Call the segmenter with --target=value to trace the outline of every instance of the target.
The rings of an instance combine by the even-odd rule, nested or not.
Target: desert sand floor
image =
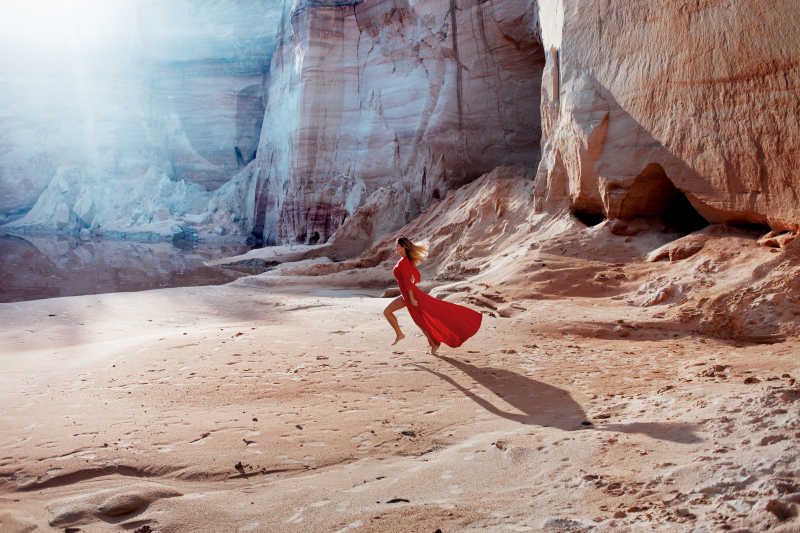
[[[459,349],[443,347],[438,358],[426,353],[426,342],[403,309],[397,314],[408,337],[397,346],[381,311],[389,301],[364,292],[292,288],[293,293],[259,289],[242,280],[228,285],[71,297],[0,305],[0,531],[128,531],[145,532],[246,531],[595,531],[798,531],[797,505],[800,501],[800,357],[796,338],[772,345],[744,345],[693,336],[648,325],[634,308],[606,298],[570,298],[525,302],[525,311],[508,320],[486,316],[480,333]]]

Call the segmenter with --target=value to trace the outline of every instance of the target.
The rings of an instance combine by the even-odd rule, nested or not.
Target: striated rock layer
[[[421,208],[442,196],[448,188],[469,181],[503,163],[538,165],[540,138],[539,111],[541,73],[545,60],[536,25],[535,10],[526,2],[423,1],[412,5],[402,0],[386,0],[350,4],[315,2],[296,7],[281,26],[280,44],[272,57],[265,115],[256,163],[257,197],[253,233],[268,242],[320,242],[328,239],[359,205],[366,204],[383,219],[379,223],[356,216],[352,223],[369,226],[346,232],[354,251],[368,243],[379,234],[371,226],[398,227],[418,214]],[[400,207],[388,200],[397,196],[392,191],[403,190]]]
[[[800,10],[796,1],[682,2],[647,1],[627,4],[596,1],[563,0],[557,8],[563,16],[551,31],[556,45],[548,52],[542,92],[543,160],[538,172],[537,207],[542,208],[569,203],[574,210],[620,218],[663,216],[665,211],[675,207],[678,217],[692,212],[688,205],[674,205],[685,197],[706,221],[765,224],[775,229],[797,229],[800,218],[795,168],[800,152],[800,29],[795,22]]]

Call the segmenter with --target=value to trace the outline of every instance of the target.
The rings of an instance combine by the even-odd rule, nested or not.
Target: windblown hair
[[[397,243],[405,249],[406,256],[415,266],[423,261],[424,261],[428,254],[427,244],[415,244],[406,237],[402,237],[398,239]]]

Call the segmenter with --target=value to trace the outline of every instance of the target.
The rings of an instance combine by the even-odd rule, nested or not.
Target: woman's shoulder
[[[396,269],[409,270],[413,270],[416,268],[411,260],[403,256],[396,264],[393,270]]]

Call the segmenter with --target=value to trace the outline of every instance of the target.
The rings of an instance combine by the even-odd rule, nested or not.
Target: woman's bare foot
[[[393,345],[395,345],[400,341],[405,338],[404,334],[400,333],[398,333],[395,340],[392,344]]]
[[[437,355],[437,351],[440,346],[440,343],[435,343],[437,344],[431,344],[430,347],[430,353],[433,355]]]

